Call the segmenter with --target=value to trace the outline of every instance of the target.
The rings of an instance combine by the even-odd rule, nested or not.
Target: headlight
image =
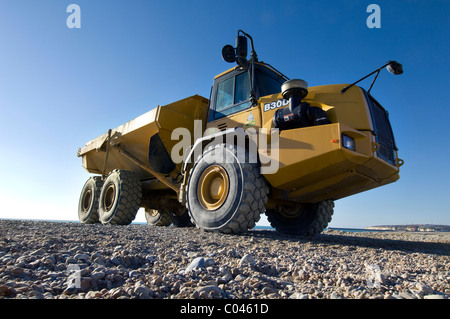
[[[343,147],[353,151],[356,151],[356,147],[355,140],[351,137],[344,134],[342,134],[342,145]]]

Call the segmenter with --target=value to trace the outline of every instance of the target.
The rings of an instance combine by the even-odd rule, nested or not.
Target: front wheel
[[[100,194],[99,207],[99,217],[102,224],[127,225],[133,221],[140,206],[141,197],[142,195],[141,184],[138,178],[129,170],[117,170],[112,171],[105,180]]]
[[[225,233],[241,233],[253,228],[264,211],[267,198],[265,182],[259,171],[259,166],[255,163],[249,163],[238,160],[238,151],[246,154],[245,158],[249,158],[248,153],[236,146],[222,144],[206,150],[195,164],[190,175],[187,190],[187,207],[193,223],[199,228],[210,231],[217,231]]]
[[[334,209],[334,201],[330,200],[326,200],[318,203],[299,204],[292,206],[281,206],[275,209],[266,210],[266,214],[271,225],[274,228],[279,232],[287,234],[296,235],[313,236],[318,234],[326,228],[332,217]]]

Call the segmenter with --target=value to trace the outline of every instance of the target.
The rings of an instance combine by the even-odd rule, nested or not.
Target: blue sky
[[[450,123],[449,72],[449,24],[450,1],[359,1],[355,0],[341,1],[164,1],[46,0],[42,1],[0,0],[0,121],[3,135],[1,151],[0,218],[47,219],[76,220],[79,193],[89,174],[85,172],[76,153],[86,142],[153,108],[196,94],[208,97],[213,77],[230,67],[221,57],[221,47],[226,44],[233,44],[238,28],[252,35],[259,58],[273,65],[288,76],[306,80],[310,86],[339,83],[351,83],[392,59],[403,64],[405,73],[395,77],[383,69],[371,93],[388,109],[400,155],[405,161],[399,182],[337,201],[331,227],[365,227],[370,225],[423,223],[450,224],[450,150],[447,129]],[[81,29],[68,29],[66,7],[73,2],[81,7]],[[381,29],[368,29],[366,7],[373,2],[381,7]],[[372,81],[368,79],[359,84],[366,89]],[[141,211],[137,220],[145,220]]]

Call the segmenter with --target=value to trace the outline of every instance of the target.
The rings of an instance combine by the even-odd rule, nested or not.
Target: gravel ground
[[[0,298],[27,299],[118,299],[163,299],[219,298],[234,299],[264,298],[277,299],[448,299],[450,295],[450,233],[371,232],[357,233],[327,231],[315,237],[288,237],[271,230],[253,230],[243,235],[228,235],[217,233],[209,233],[193,228],[153,227],[145,225],[111,226],[55,222],[0,220]]]

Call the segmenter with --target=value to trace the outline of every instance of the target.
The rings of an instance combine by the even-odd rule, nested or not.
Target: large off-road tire
[[[141,184],[138,178],[130,171],[117,169],[112,171],[104,181],[100,195],[99,206],[99,218],[102,224],[127,225],[133,221],[140,206],[140,202],[142,194]]]
[[[103,182],[100,176],[93,176],[88,179],[85,184],[82,190],[79,201],[78,210],[78,215],[80,222],[86,224],[90,224],[99,223],[99,215],[98,211],[99,203],[99,198]]]
[[[189,214],[187,210],[185,210],[184,214],[180,215],[171,214],[171,216],[172,222],[175,227],[193,227],[195,226],[193,222],[191,220]]]
[[[199,228],[209,231],[217,231],[225,233],[241,233],[253,228],[264,211],[267,200],[265,181],[260,173],[258,164],[238,160],[237,154],[245,154],[245,159],[249,157],[247,151],[233,145],[219,144],[206,150],[194,165],[190,175],[186,193],[187,199],[187,207],[193,223]],[[214,154],[223,154],[222,160],[218,159]]]
[[[171,217],[171,212],[165,209],[155,210],[157,209],[145,209],[145,217],[147,221],[148,225],[157,226],[167,226],[171,225],[172,222]]]
[[[330,200],[326,200],[318,203],[310,204],[299,204],[291,207],[287,206],[281,206],[275,209],[266,210],[266,214],[270,223],[273,228],[282,233],[293,235],[313,236],[323,231],[331,220],[334,208],[334,201]]]

